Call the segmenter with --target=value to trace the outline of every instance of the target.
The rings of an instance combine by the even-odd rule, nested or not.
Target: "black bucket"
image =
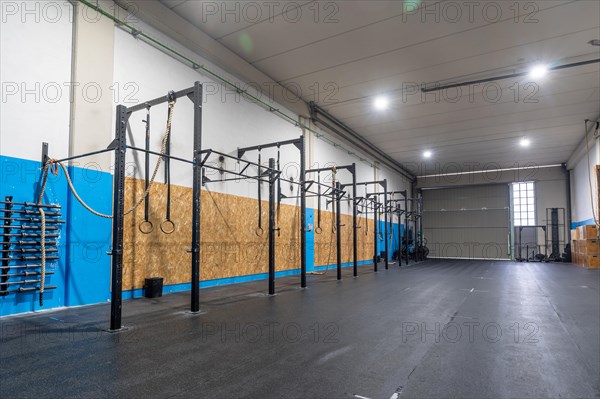
[[[163,277],[154,277],[152,278],[146,278],[144,285],[144,294],[146,298],[153,298],[162,297],[163,285]]]

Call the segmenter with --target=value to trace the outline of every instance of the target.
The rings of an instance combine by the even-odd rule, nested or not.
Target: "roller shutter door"
[[[510,197],[508,184],[423,190],[423,230],[430,252],[430,258],[494,259],[510,259],[510,210],[509,205]]]

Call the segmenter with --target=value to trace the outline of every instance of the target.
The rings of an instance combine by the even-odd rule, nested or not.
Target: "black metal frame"
[[[332,196],[335,197],[337,214],[336,212],[336,223],[337,227],[336,231],[337,265],[337,279],[341,281],[341,270],[342,266],[341,255],[341,213],[340,209],[341,199],[345,194],[343,191],[345,187],[351,186],[353,194],[352,197],[353,208],[352,206],[353,227],[353,276],[358,277],[358,251],[357,222],[357,203],[356,164],[353,163],[349,165],[345,165],[310,169],[305,172],[308,173],[318,173],[328,171],[336,171],[345,170],[349,171],[352,177],[352,183],[348,184],[342,184],[338,181],[336,185],[336,192],[332,193]],[[317,197],[326,196],[326,192],[325,194],[321,194]]]
[[[548,249],[547,245],[548,241],[548,230],[546,225],[530,225],[528,226],[515,226],[518,230],[518,258],[515,258],[516,261],[521,262],[548,262]],[[530,261],[529,254],[529,245],[526,246],[526,258],[522,258],[522,229],[535,229],[536,233],[535,238],[537,244],[538,240],[537,233],[537,229],[543,229],[545,237],[544,240],[544,257],[538,260],[535,259],[535,253]]]
[[[383,205],[388,202],[387,179],[382,179],[384,180],[361,182],[356,183],[356,185],[365,185],[363,186],[380,185],[384,189],[383,193],[370,193],[372,194],[365,193],[365,198],[373,197],[377,197],[382,194],[383,194],[384,198],[383,202],[377,202],[378,206],[375,206],[375,220],[374,229],[375,235],[374,252],[374,271],[377,271],[377,246],[378,216],[377,211],[383,206],[384,212],[384,238],[385,236],[384,244],[385,260],[384,258],[385,270],[389,269],[389,260],[388,225],[388,207]]]
[[[418,198],[409,198],[406,190],[397,192],[397,193],[403,195],[405,223],[405,259],[408,266],[409,262],[409,242],[411,239],[415,246],[415,261],[423,261],[422,253],[417,248],[423,244],[422,220],[423,212],[423,197],[420,192]],[[412,233],[410,233],[410,221],[414,222],[414,228]],[[411,203],[411,208],[416,208],[409,211],[409,200]],[[411,236],[409,240],[409,232]],[[415,235],[414,239],[411,235]],[[416,206],[412,205],[416,203]]]
[[[275,295],[275,233],[276,229],[275,222],[275,179],[277,179],[278,175],[274,174],[273,170],[275,166],[275,158],[269,158],[269,216],[268,220],[269,230],[269,245],[268,254],[269,252],[268,291],[269,295]]]
[[[306,181],[305,140],[304,136],[300,136],[300,138],[251,146],[237,149],[237,158],[241,159],[245,153],[253,151],[259,151],[264,149],[292,145],[296,147],[300,153],[300,182],[295,182],[289,181],[291,183],[300,185],[301,219],[300,223],[301,255],[301,263],[300,284],[301,288],[305,288],[307,284],[306,281],[306,190]],[[288,180],[281,179],[281,173],[279,170],[276,178],[283,182]],[[274,265],[274,252],[271,260],[271,252],[269,258],[269,263]]]
[[[231,181],[238,181],[241,179],[251,179],[259,182],[266,182],[269,186],[269,217],[268,221],[269,225],[268,249],[269,255],[268,280],[268,291],[269,295],[275,295],[275,234],[276,230],[275,223],[275,183],[279,177],[281,172],[275,169],[274,158],[270,158],[268,168],[254,162],[246,160],[221,152],[211,149],[199,151],[202,157],[199,161],[202,172],[201,186],[211,183],[219,183]],[[206,164],[212,155],[217,155],[222,159],[226,158],[247,164],[240,171],[234,171]],[[218,171],[223,175],[231,174],[238,177],[213,180],[206,177],[205,169],[210,169]],[[257,172],[256,176],[244,172],[251,166],[257,167]]]
[[[403,237],[402,230],[402,220],[401,216],[407,213],[407,190],[403,190],[399,191],[394,191],[390,193],[390,195],[399,194],[403,196],[404,200],[397,199],[390,199],[387,204],[389,208],[389,212],[397,214],[398,222],[397,232],[398,240],[398,258],[399,266],[402,266],[402,241]],[[406,263],[408,266],[408,245],[406,248]],[[405,208],[403,209],[398,205],[403,202],[405,203]],[[406,236],[408,232],[407,226],[405,226],[404,236]]]
[[[550,231],[550,238],[547,237],[546,248],[551,247],[551,252],[548,258],[553,261],[561,261],[564,259],[561,255],[561,246],[563,249],[567,242],[566,231],[566,209],[554,207],[555,208],[546,208],[546,222],[547,230]]]
[[[199,288],[200,267],[201,211],[201,186],[212,181],[203,174],[203,168],[223,170],[206,164],[212,153],[247,163],[242,172],[224,171],[237,177],[264,181],[261,176],[252,176],[243,173],[248,166],[259,164],[241,159],[246,152],[288,145],[295,145],[300,153],[300,182],[286,180],[281,178],[281,171],[275,169],[274,158],[269,159],[269,168],[260,167],[268,172],[269,194],[269,294],[275,294],[275,222],[274,213],[275,195],[274,186],[276,179],[300,185],[301,215],[301,287],[306,288],[306,200],[308,187],[316,182],[306,180],[306,174],[317,170],[306,170],[305,157],[305,139],[303,135],[297,139],[275,142],[244,148],[238,148],[236,157],[210,149],[202,150],[202,86],[200,82],[195,82],[194,86],[130,107],[119,104],[116,108],[115,138],[106,149],[80,154],[55,161],[63,162],[112,151],[115,153],[115,165],[113,179],[113,212],[111,250],[107,253],[111,256],[111,307],[110,332],[122,330],[122,283],[123,261],[125,173],[126,149],[147,153],[191,164],[193,172],[192,207],[191,270],[191,287],[190,310],[194,314],[200,311]],[[178,157],[128,145],[127,140],[127,131],[128,121],[131,114],[187,96],[192,101],[194,108],[194,122],[193,161]],[[353,189],[354,276],[357,276],[357,201],[356,188],[358,184],[369,185],[381,185],[385,191],[383,204],[374,199],[364,198],[372,202],[375,215],[374,267],[377,272],[377,212],[383,205],[385,222],[385,269],[389,268],[388,224],[387,189],[387,180],[356,183],[356,165],[337,166],[337,169],[348,169],[352,174],[352,184],[342,184],[338,183],[333,197],[337,203],[338,247],[338,279],[341,279],[341,238],[339,234],[341,218],[339,203],[344,195],[344,187],[352,185]],[[43,143],[42,160],[45,164],[48,159],[47,145]],[[220,179],[213,182],[223,182],[235,179]]]
[[[190,309],[194,314],[200,310],[199,301],[200,236],[201,186],[201,178],[200,161],[202,137],[202,86],[200,82],[196,82],[192,87],[130,107],[118,104],[116,111],[115,139],[106,150],[102,150],[65,159],[70,160],[111,150],[115,150],[115,164],[113,180],[113,214],[111,256],[111,310],[110,331],[117,331],[122,329],[121,317],[122,313],[122,277],[123,255],[124,205],[126,149],[158,155],[166,159],[172,159],[192,164],[193,168],[192,206],[191,275],[191,290]],[[194,133],[193,156],[192,161],[170,155],[153,152],[149,150],[128,146],[126,137],[128,120],[133,113],[183,97],[188,97],[194,105]]]

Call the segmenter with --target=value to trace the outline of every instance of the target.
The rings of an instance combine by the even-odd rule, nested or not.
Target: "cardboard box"
[[[572,231],[571,229],[571,240],[578,240],[579,238],[578,231],[577,229],[573,229]]]
[[[588,255],[584,257],[584,262],[583,266],[589,269],[593,269],[600,268],[600,256],[598,255]]]
[[[578,265],[579,259],[579,254],[574,252],[572,252],[571,261],[572,264],[577,265]]]
[[[578,240],[594,239],[598,239],[598,233],[597,229],[595,225],[585,225],[583,226],[578,226],[577,229]]]
[[[594,240],[589,239],[587,240],[579,240],[579,244],[578,245],[579,249],[579,253],[585,255],[600,255],[600,241],[596,239]]]

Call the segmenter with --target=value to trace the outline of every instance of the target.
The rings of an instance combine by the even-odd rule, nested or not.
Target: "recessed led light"
[[[533,79],[539,79],[543,78],[547,75],[548,69],[549,68],[545,65],[539,64],[532,67],[529,73],[529,77]]]
[[[531,143],[529,139],[527,138],[522,138],[520,142],[520,146],[525,148],[530,146]]]
[[[389,105],[389,101],[386,97],[380,96],[376,98],[375,99],[373,105],[376,110],[381,111],[387,109]]]
[[[424,150],[423,156],[426,158],[431,158],[432,154],[432,152],[428,150],[426,150],[425,152]]]

